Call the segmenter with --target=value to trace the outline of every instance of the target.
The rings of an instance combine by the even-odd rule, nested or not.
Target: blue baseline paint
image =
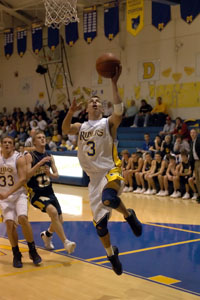
[[[200,286],[199,282],[200,274],[200,241],[181,245],[177,245],[130,254],[119,256],[123,266],[124,270],[127,274],[146,279],[153,276],[161,275],[173,278],[182,281],[169,286],[200,296]],[[200,239],[200,234],[197,233],[187,232],[145,224],[142,237],[138,238],[135,237],[126,222],[109,222],[109,228],[112,244],[118,246],[120,253],[124,252],[136,250],[185,241]],[[91,258],[95,258],[101,256],[105,256],[105,252],[97,235],[92,222],[86,222],[78,221],[76,222],[64,222],[64,229],[69,239],[77,242],[77,247],[73,255],[73,257],[83,260]],[[43,248],[43,242],[40,237],[40,232],[45,230],[49,227],[49,222],[32,222],[31,224],[33,229],[35,241],[37,246]],[[166,224],[156,223],[158,224],[187,230],[200,232],[200,226],[190,225]],[[60,249],[64,246],[55,233],[53,240],[56,249]],[[6,238],[5,228],[5,224],[0,224],[0,235]],[[18,227],[19,239],[23,239],[21,228]],[[63,255],[68,255],[65,251],[57,253]],[[97,259],[91,263],[103,261]],[[102,265],[110,267],[109,263]]]

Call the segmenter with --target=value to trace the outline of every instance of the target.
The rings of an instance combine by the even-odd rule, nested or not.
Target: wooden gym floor
[[[29,219],[32,225],[35,241],[44,262],[36,268],[29,259],[27,247],[21,232],[21,227],[19,231],[20,247],[23,252],[23,269],[16,269],[12,267],[12,253],[6,236],[4,223],[0,223],[0,300],[36,299],[61,300],[133,300],[169,300],[182,299],[187,300],[198,299],[200,295],[200,205],[189,200],[173,200],[168,197],[163,198],[154,196],[136,195],[132,193],[122,194],[122,198],[127,207],[134,208],[138,217],[144,224],[142,237],[136,238],[121,215],[117,212],[113,211],[109,228],[111,235],[112,244],[118,246],[124,270],[122,276],[116,276],[111,269],[92,223],[92,218],[89,205],[87,188],[62,185],[53,185],[62,207],[65,231],[69,239],[76,241],[77,247],[72,256],[67,255],[60,240],[54,235],[53,242],[55,246],[55,251],[45,251],[40,236],[40,232],[48,228],[49,220],[47,215],[30,206],[29,211]]]

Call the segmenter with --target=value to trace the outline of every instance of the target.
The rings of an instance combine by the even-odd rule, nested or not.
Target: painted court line
[[[147,225],[159,227],[166,228],[179,231],[191,233],[198,234],[200,235],[200,232],[188,230],[187,229],[183,229],[169,226],[163,225],[152,223],[142,223]]]
[[[179,242],[168,244],[162,245],[146,248],[134,250],[125,252],[119,253],[120,256],[125,255],[136,253],[143,252],[147,251],[152,250],[163,248],[170,247],[178,245],[189,244],[189,243],[198,242],[200,241],[200,239],[193,239],[195,240],[190,240]],[[86,259],[86,261],[93,261],[107,258],[107,256],[103,256],[94,258]],[[106,260],[106,261],[99,262],[96,264],[102,264],[110,262]]]

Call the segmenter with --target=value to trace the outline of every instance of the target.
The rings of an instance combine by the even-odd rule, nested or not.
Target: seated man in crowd
[[[181,138],[190,141],[191,137],[190,139],[190,133],[188,129],[187,124],[184,122],[183,121],[180,117],[177,117],[176,120],[175,128],[172,134],[173,134],[174,138],[178,137],[177,136],[177,135],[181,135]]]
[[[137,114],[138,110],[137,106],[135,104],[135,100],[131,100],[131,104],[129,108],[127,109],[123,118],[120,126],[123,127],[128,127],[132,125],[134,120],[135,115]]]
[[[173,187],[173,181],[174,179],[177,175],[177,168],[176,157],[174,155],[170,155],[169,158],[169,164],[167,169],[166,174],[164,177],[164,190],[161,194],[160,192],[160,196],[167,196],[172,193]]]
[[[141,102],[141,106],[139,110],[139,113],[137,113],[134,120],[134,124],[130,127],[138,127],[138,123],[141,119],[144,123],[144,127],[147,127],[148,126],[148,122],[150,114],[150,113],[152,110],[152,106],[147,103],[145,99],[142,99]]]
[[[154,153],[158,151],[160,151],[162,142],[161,137],[158,135],[157,135],[154,140],[153,147],[152,145],[149,149],[152,153],[153,157],[154,155]]]
[[[146,152],[145,154],[145,158],[142,170],[141,172],[138,172],[135,174],[137,183],[137,189],[133,192],[136,193],[140,193],[140,194],[145,192],[146,190],[147,182],[146,177],[148,173],[150,173],[152,162],[152,157],[150,152]]]
[[[121,153],[122,159],[121,158],[122,162],[122,175],[124,178],[124,174],[128,165],[128,160],[129,162],[130,155],[129,151],[125,149],[125,151],[124,149]]]
[[[182,198],[184,199],[188,199],[190,198],[189,189],[189,185],[188,181],[191,176],[192,172],[191,163],[190,165],[189,159],[188,152],[184,150],[182,150],[181,155],[181,163],[180,163],[178,168],[177,169],[177,176],[175,176],[174,180],[173,178],[174,192],[170,197],[175,198],[180,198],[181,196],[181,188],[185,190],[185,193]]]
[[[166,123],[165,122],[167,115],[167,106],[166,104],[162,102],[162,98],[161,97],[157,97],[157,104],[153,109],[151,112],[151,122],[153,126],[162,126]]]
[[[198,194],[196,185],[195,172],[193,172],[192,178],[191,176],[188,180],[189,186],[193,193],[193,195],[191,199],[196,201],[198,197]]]
[[[169,155],[172,151],[173,150],[173,146],[171,138],[171,135],[166,135],[164,139],[164,140],[161,145],[161,150],[160,148],[162,155],[163,159],[164,158]]]
[[[143,160],[140,156],[138,152],[134,153],[132,153],[127,166],[127,170],[124,173],[125,182],[125,186],[123,190],[123,192],[132,192],[139,182],[137,182],[137,180],[135,176],[136,173],[141,171],[142,169],[143,164]]]
[[[163,130],[158,134],[162,137],[166,135],[171,135],[173,132],[175,128],[175,123],[173,123],[170,116],[167,116],[166,119],[166,123],[163,128]]]
[[[189,154],[190,150],[190,146],[187,140],[182,138],[183,137],[179,134],[177,134],[176,137],[175,144],[174,142],[173,152],[176,154],[180,154],[182,150],[184,150],[188,152]]]
[[[157,151],[155,155],[155,159],[153,160],[150,172],[147,174],[146,178],[148,182],[148,190],[143,194],[148,195],[153,195],[157,194],[159,196],[163,193],[164,187],[163,177],[165,173],[167,166],[167,162],[164,160],[162,160],[162,156],[160,151]]]

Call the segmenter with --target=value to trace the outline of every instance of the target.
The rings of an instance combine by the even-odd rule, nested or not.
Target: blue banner
[[[17,29],[17,50],[20,57],[23,57],[24,53],[25,55],[27,44],[27,29],[19,27]]]
[[[168,23],[171,19],[171,9],[170,5],[162,4],[163,3],[153,2],[152,0],[152,25],[154,25],[158,30],[162,31],[164,28]]]
[[[4,31],[4,52],[7,59],[11,58],[10,57],[13,53],[13,43],[14,45],[13,36],[13,29],[7,29],[5,30]]]
[[[48,46],[52,51],[56,49],[55,48],[59,45],[59,29],[55,28],[48,27]]]
[[[84,8],[83,14],[84,38],[87,43],[90,44],[95,37],[96,37],[97,33],[97,11],[96,6],[91,6],[93,7]]]
[[[32,48],[34,53],[37,54],[38,54],[41,49],[43,45],[43,38],[42,25],[37,23],[33,23],[32,26]]]
[[[104,4],[104,28],[105,36],[110,40],[111,40],[118,34],[119,30],[119,6],[118,1],[113,1]]]
[[[77,41],[79,36],[78,35],[78,22],[73,22],[69,23],[69,24],[65,26],[65,36],[66,42],[69,46],[73,46],[76,41]]]
[[[190,24],[196,17],[199,14],[200,10],[200,1],[198,0],[182,0],[180,5],[181,13],[181,18],[186,22]]]

